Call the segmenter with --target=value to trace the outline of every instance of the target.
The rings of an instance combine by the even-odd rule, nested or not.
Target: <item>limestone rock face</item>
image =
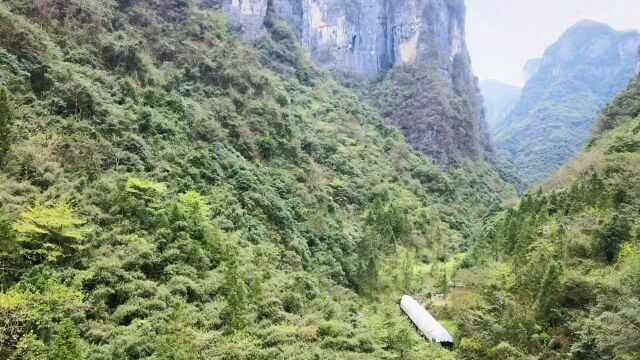
[[[438,66],[453,84],[456,77],[454,71],[466,71],[465,78],[472,77],[470,62],[465,41],[465,13],[463,0],[223,0],[223,8],[233,23],[242,27],[248,37],[258,37],[264,30],[264,22],[268,11],[289,22],[301,37],[301,41],[309,48],[315,62],[327,68],[370,78],[395,65],[427,63]]]
[[[426,84],[408,84],[416,89],[404,93],[411,93],[412,99],[401,99],[386,105],[387,120],[401,128],[412,144],[444,166],[454,158],[465,157],[479,159],[492,150],[482,112],[482,103],[476,79],[473,74],[465,39],[465,11],[464,0],[223,0],[222,5],[233,25],[242,29],[248,38],[259,37],[265,30],[265,23],[271,16],[285,21],[298,33],[300,40],[309,50],[313,60],[317,65],[339,73],[371,79],[384,72],[386,77],[401,76],[399,71],[385,72],[390,69],[423,68],[434,74],[430,79],[421,79],[430,82],[436,77],[443,82],[446,91],[436,91],[433,87],[426,89]],[[426,113],[412,110],[411,106],[423,106],[430,106]]]
[[[247,36],[253,38],[259,36],[264,30],[264,22],[267,12],[269,2],[266,0],[225,0],[223,3],[223,9],[232,22],[242,27],[243,30]]]

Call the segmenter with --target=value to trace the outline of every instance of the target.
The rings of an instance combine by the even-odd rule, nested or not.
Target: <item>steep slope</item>
[[[236,34],[214,1],[130,1],[46,0],[34,2],[4,2],[0,3],[0,334],[0,359],[449,359],[454,355],[422,341],[397,310],[397,293],[421,291],[421,301],[439,283],[447,285],[453,256],[465,249],[488,205],[511,193],[492,168],[480,164],[474,173],[462,167],[448,173],[413,149],[398,130],[385,124],[381,115],[311,64],[295,33],[274,18],[248,45]]]
[[[542,64],[543,58],[536,58],[532,59],[529,59],[525,64],[523,68],[523,74],[526,82],[528,81],[539,71]]]
[[[483,103],[485,111],[485,117],[490,129],[494,128],[508,116],[515,106],[521,94],[522,88],[512,85],[506,84],[496,80],[483,80],[479,84],[483,98]]]
[[[234,22],[250,38],[256,38],[275,22],[282,21],[292,27],[304,45],[308,48],[315,63],[334,72],[376,80],[371,87],[363,90],[366,94],[371,94],[373,105],[382,110],[387,120],[400,128],[414,147],[433,158],[441,165],[448,166],[463,158],[482,160],[491,149],[482,115],[480,98],[465,41],[465,8],[463,0],[407,0],[397,1],[375,0],[355,1],[333,0],[324,1],[308,0],[224,0],[222,7]],[[417,77],[420,81],[413,81],[406,85],[407,77]]]
[[[589,146],[544,185],[540,191],[527,195],[516,205],[499,211],[489,221],[470,261],[479,264],[457,280],[473,285],[457,295],[473,305],[460,311],[460,335],[464,338],[460,350],[464,359],[527,359],[531,357],[549,359],[640,359],[640,223],[637,215],[640,211],[640,78],[636,78],[627,89],[602,111]]]
[[[640,35],[635,32],[618,32],[603,24],[587,21],[583,21],[570,28],[558,41],[547,49],[536,73],[534,65],[531,77],[524,87],[521,98],[511,113],[494,131],[496,146],[508,154],[516,166],[530,183],[536,183],[567,162],[586,142],[598,110],[626,86],[635,73]]]

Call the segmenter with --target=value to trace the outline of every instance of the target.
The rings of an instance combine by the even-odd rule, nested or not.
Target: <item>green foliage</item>
[[[139,195],[143,198],[147,200],[155,200],[157,195],[163,195],[166,191],[166,187],[164,184],[148,180],[144,180],[132,177],[127,180],[125,187],[125,191],[130,193]]]
[[[29,360],[39,360],[47,358],[47,349],[45,345],[42,341],[38,339],[36,335],[32,333],[27,334],[29,335],[24,336],[18,345],[13,355],[12,359]]]
[[[67,319],[62,322],[58,327],[56,334],[53,339],[51,346],[48,352],[47,360],[81,360],[87,358],[86,350],[86,346],[78,334],[76,327],[71,321]]]
[[[314,67],[286,22],[269,18],[265,34],[250,45],[227,25],[221,12],[200,1],[42,1],[5,2],[0,7],[0,81],[11,95],[11,128],[11,149],[0,178],[0,358],[209,359],[453,358],[453,354],[424,342],[397,309],[397,269],[393,263],[398,254],[408,254],[405,288],[435,288],[437,281],[426,268],[437,260],[450,281],[457,263],[449,256],[465,249],[489,204],[512,194],[489,163],[460,161],[447,172],[412,148],[398,130],[385,124],[380,113]],[[453,93],[452,104],[460,104]]]
[[[58,263],[68,261],[85,247],[82,243],[89,228],[85,227],[86,221],[79,219],[72,208],[66,202],[56,202],[47,205],[39,204],[20,214],[20,219],[13,225],[13,229],[18,233],[18,242],[21,248],[21,253],[30,261],[36,264],[45,262],[50,263]]]
[[[631,292],[637,296],[640,296],[640,257],[636,257],[630,261],[631,263],[625,272],[622,278],[622,282]]]
[[[561,268],[557,263],[553,262],[549,266],[540,286],[535,302],[536,309],[535,309],[537,318],[543,321],[553,321],[553,309],[557,307],[557,300],[559,296],[560,290]]]
[[[500,271],[504,276],[483,277],[480,285],[467,292],[480,299],[479,304],[463,310],[459,327],[463,342],[458,350],[463,358],[524,358],[531,356],[556,359],[630,359],[638,357],[637,325],[638,277],[638,239],[639,223],[634,215],[640,211],[639,149],[629,145],[628,138],[640,124],[640,118],[623,116],[612,120],[617,114],[626,114],[640,104],[640,94],[635,79],[628,89],[605,110],[594,138],[588,149],[537,192],[525,195],[520,202],[501,209],[488,218],[480,238],[470,256],[476,266],[469,271],[482,272],[504,268],[510,271]],[[495,266],[495,259],[509,265]]]
[[[233,248],[228,251],[224,280],[224,285],[226,296],[226,305],[225,322],[230,329],[235,330],[240,330],[245,327],[247,323],[246,316],[248,299],[244,281],[239,269],[239,254],[237,249]]]
[[[0,87],[0,166],[6,163],[12,141],[12,116],[11,109],[9,106],[9,100],[8,96],[7,89],[1,86]]]
[[[604,260],[610,264],[612,264],[617,258],[622,244],[630,240],[632,227],[629,220],[624,216],[616,214],[611,221],[604,226],[598,238],[598,245],[599,251],[602,255]]]
[[[623,91],[609,104],[603,108],[599,117],[593,129],[591,144],[592,144],[605,133],[614,129],[626,120],[634,118],[640,115],[640,104],[637,100],[638,93],[640,93],[640,80],[636,76],[630,83],[628,88]]]

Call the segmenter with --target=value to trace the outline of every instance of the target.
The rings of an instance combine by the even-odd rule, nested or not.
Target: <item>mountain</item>
[[[468,335],[457,350],[463,359],[633,359],[640,358],[640,306],[640,222],[637,215],[640,209],[640,76],[631,81],[631,85],[602,110],[587,147],[535,192],[525,195],[518,204],[507,204],[490,217],[468,262],[477,264],[459,275],[457,280],[472,285],[454,295],[472,305],[459,308],[459,331]]]
[[[323,1],[283,0],[224,0],[222,7],[234,24],[250,38],[257,38],[268,29],[286,24],[291,25],[297,36],[309,51],[315,63],[334,72],[376,80],[371,87],[364,90],[374,105],[381,109],[387,120],[400,128],[413,146],[446,167],[463,157],[481,161],[492,150],[482,113],[479,93],[465,41],[465,8],[463,0],[426,0],[394,1],[378,0],[356,1],[333,0]]]
[[[522,89],[519,87],[503,83],[496,80],[485,80],[480,82],[480,87],[484,102],[483,101],[485,112],[486,120],[490,128],[494,127],[507,117],[519,99]]]
[[[567,162],[587,142],[589,132],[599,109],[609,101],[626,86],[635,73],[640,35],[634,31],[618,32],[604,24],[583,20],[566,31],[558,41],[546,50],[537,70],[530,64],[531,78],[527,81],[520,99],[510,114],[494,131],[496,146],[509,155],[515,167],[521,171],[528,182],[536,183]]]
[[[533,58],[535,59],[530,59],[526,62],[524,67],[523,68],[523,74],[526,82],[527,81],[528,81],[539,71],[542,64],[543,59],[541,58]]]
[[[486,157],[477,93],[462,40],[462,1],[385,2],[401,20],[405,5],[418,4],[418,19],[389,28],[388,35],[400,39],[416,30],[410,39],[388,43],[416,62],[382,70],[365,85],[349,89],[334,80],[314,48],[314,40],[339,54],[333,39],[343,35],[330,25],[316,27],[326,38],[305,37],[305,28],[297,27],[297,13],[314,24],[351,22],[345,3],[359,12],[374,2],[307,2],[312,12],[295,2],[191,0],[41,0],[0,2],[0,359],[453,359],[456,354],[424,341],[398,309],[399,294],[411,293],[452,331],[456,330],[447,304],[431,302],[433,293],[446,293],[464,252],[469,249],[491,207],[515,195]],[[415,150],[398,129],[384,121],[398,122],[402,105],[420,110],[414,120],[429,114],[428,123],[407,124],[404,130],[440,163]],[[350,59],[340,65],[354,78],[367,73]],[[394,104],[385,115],[377,106],[385,102]],[[378,28],[371,16],[360,24]]]

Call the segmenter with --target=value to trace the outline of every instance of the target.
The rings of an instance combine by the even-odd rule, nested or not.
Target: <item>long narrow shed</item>
[[[453,347],[453,338],[445,328],[422,306],[410,296],[405,295],[401,298],[400,305],[401,308],[406,314],[422,334],[429,340],[433,342],[437,342],[446,347]]]

